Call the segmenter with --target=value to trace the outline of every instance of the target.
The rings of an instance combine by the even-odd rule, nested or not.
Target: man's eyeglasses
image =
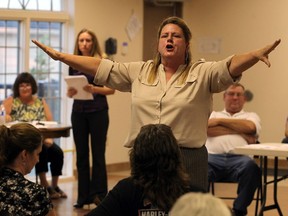
[[[240,97],[244,95],[244,93],[234,92],[226,92],[226,95],[230,97],[234,97],[235,96]]]

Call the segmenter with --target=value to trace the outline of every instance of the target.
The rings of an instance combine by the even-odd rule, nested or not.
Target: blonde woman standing
[[[115,90],[103,86],[95,85],[93,82],[94,77],[84,73],[69,66],[69,76],[82,75],[86,76],[89,84],[83,88],[84,90],[93,94],[93,100],[78,100],[74,99],[71,117],[74,141],[76,148],[76,163],[78,174],[78,196],[77,201],[74,205],[75,208],[82,208],[84,204],[88,204],[93,203],[98,204],[107,195],[107,178],[105,157],[106,139],[109,124],[108,105],[106,95],[114,94]],[[102,58],[106,56],[101,50],[95,33],[87,29],[82,29],[78,34],[75,42],[74,55],[88,56],[98,58]],[[67,96],[72,97],[77,94],[77,90],[70,87],[67,91]],[[90,150],[92,157],[92,173],[90,173],[90,165],[89,154]],[[89,149],[89,136],[91,139],[91,149]]]

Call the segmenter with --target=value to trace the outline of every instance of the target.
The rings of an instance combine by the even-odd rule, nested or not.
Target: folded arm
[[[214,137],[223,135],[238,134],[235,130],[222,126],[214,126],[212,127],[208,127],[207,134],[210,137]]]
[[[243,134],[239,134],[247,141],[248,144],[253,144],[257,143],[258,139],[258,135]]]
[[[245,133],[237,131],[233,129],[223,126],[211,126],[213,127],[208,127],[207,134],[210,137],[214,137],[218,136],[225,135],[237,134],[244,138],[248,144],[256,143],[258,139],[258,135],[254,134]]]
[[[208,130],[210,127],[221,126],[222,126],[230,129],[240,134],[242,133],[247,134],[253,134],[257,133],[255,124],[250,120],[242,119],[236,119],[218,118],[210,118],[208,122]]]
[[[246,140],[248,144],[255,143],[256,143],[257,139],[258,139],[257,130],[255,125],[252,121],[244,119],[236,119],[216,118],[210,118],[208,122],[208,126],[207,135],[211,137],[233,134],[237,134],[241,136]]]

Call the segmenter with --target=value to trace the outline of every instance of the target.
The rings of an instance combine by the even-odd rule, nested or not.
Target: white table
[[[288,146],[287,144],[279,143],[262,143],[260,144],[252,144],[235,148],[232,153],[239,154],[259,156],[260,156],[261,161],[263,161],[263,166],[261,165],[263,177],[262,190],[262,204],[258,215],[263,215],[263,212],[269,210],[273,209],[277,209],[280,216],[283,216],[282,212],[278,203],[277,196],[277,183],[282,180],[288,177],[284,176],[280,178],[278,178],[278,157],[283,157],[288,158]],[[268,157],[274,157],[274,177],[273,181],[269,182],[267,182],[267,161]],[[267,206],[266,207],[267,190],[267,186],[269,183],[273,183],[274,189],[273,197],[274,201],[274,204]]]

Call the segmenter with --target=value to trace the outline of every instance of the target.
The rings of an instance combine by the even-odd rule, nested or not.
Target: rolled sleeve
[[[208,62],[206,67],[208,68],[209,72],[210,88],[212,93],[218,93],[228,88],[231,84],[239,82],[241,78],[241,76],[237,77],[238,78],[233,78],[230,73],[228,68],[231,61],[233,57],[233,55],[232,55],[221,61],[215,62]]]
[[[109,73],[111,70],[113,66],[113,62],[110,60],[106,59],[102,59],[99,66],[96,74],[94,78],[94,83],[100,85],[105,85],[109,75]]]
[[[232,55],[222,61],[226,62],[225,66],[224,64],[223,66],[224,76],[223,76],[225,80],[225,82],[228,82],[235,83],[239,82],[242,76],[239,76],[235,78],[231,76],[231,74],[229,70],[229,66],[231,63],[232,59],[234,55]]]

